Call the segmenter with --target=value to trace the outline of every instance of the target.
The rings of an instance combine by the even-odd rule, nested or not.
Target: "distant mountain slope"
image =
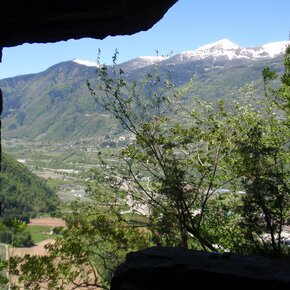
[[[0,86],[4,94],[3,129],[5,139],[18,138],[58,142],[89,137],[96,135],[112,134],[119,130],[114,120],[97,107],[86,86],[86,80],[95,83],[96,79],[96,63],[77,59],[75,60],[56,64],[45,71],[37,74],[21,76],[0,80]],[[123,63],[118,66],[125,71],[124,77],[131,79],[140,79],[147,73],[153,70],[157,63],[161,73],[164,77],[170,71],[172,80],[176,85],[186,85],[192,77],[196,79],[194,89],[184,98],[189,102],[193,96],[199,96],[204,99],[211,100],[218,98],[236,98],[240,96],[239,89],[251,82],[255,82],[258,94],[261,89],[261,71],[266,65],[277,71],[282,69],[283,52],[289,42],[270,43],[257,48],[244,48],[226,39],[225,39],[214,43],[203,46],[193,51],[189,51],[168,57],[157,56],[153,57],[140,57]]]
[[[110,126],[110,117],[101,115],[86,86],[86,80],[95,78],[95,69],[74,63],[73,61],[58,64],[39,74],[30,75],[7,79],[1,82],[1,87],[4,94],[4,110],[3,114],[4,122],[4,136],[8,138],[20,138],[37,140],[58,141],[91,136],[94,134],[103,134],[106,127]]]
[[[18,162],[10,156],[6,154],[3,154],[2,161],[2,170],[0,173],[0,207],[1,205],[0,217],[13,217],[54,211],[58,202],[56,195],[51,189],[47,187],[43,180],[33,174],[23,165]]]

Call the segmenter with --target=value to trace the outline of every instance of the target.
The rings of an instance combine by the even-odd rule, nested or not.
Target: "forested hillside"
[[[7,154],[3,154],[2,161],[2,170],[0,173],[0,182],[1,186],[0,197],[1,208],[0,217],[3,218],[18,217],[20,218],[32,216],[36,214],[55,211],[58,201],[57,197],[54,191],[47,186],[43,180],[32,173],[24,166]]]

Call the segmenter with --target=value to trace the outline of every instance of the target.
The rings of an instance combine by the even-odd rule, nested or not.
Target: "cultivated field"
[[[49,226],[53,227],[58,226],[65,226],[65,222],[61,219],[57,218],[45,217],[41,218],[36,218],[30,219],[30,223],[28,224],[31,226]]]
[[[42,256],[47,254],[47,252],[45,248],[45,245],[50,244],[52,244],[56,241],[53,239],[47,239],[36,244],[35,246],[27,248],[10,248],[10,256],[20,256],[22,257],[26,255],[37,255]]]
[[[45,245],[54,243],[53,235],[49,235],[49,233],[48,229],[53,227],[60,226],[65,227],[65,222],[61,219],[57,218],[53,218],[46,217],[42,218],[37,218],[31,219],[29,225],[28,223],[28,228],[30,227],[34,227],[38,229],[38,230],[42,228],[43,228],[43,235],[48,237],[48,238],[37,243],[36,244],[35,246],[27,248],[10,248],[10,256],[16,256],[14,255],[24,256],[25,254],[34,255],[44,255],[46,254]]]

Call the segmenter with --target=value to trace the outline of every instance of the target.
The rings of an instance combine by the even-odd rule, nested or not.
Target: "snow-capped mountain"
[[[266,58],[272,58],[277,56],[285,51],[287,45],[290,45],[290,41],[285,41],[269,43],[258,47],[246,48],[238,45],[227,39],[223,39],[216,42],[202,46],[194,50],[186,51],[176,55],[167,60],[168,63],[184,62],[188,62],[196,60],[202,60],[208,58],[215,58],[213,59],[221,58],[230,60],[239,59],[248,59],[252,60]]]
[[[136,69],[138,69],[156,64],[161,62],[167,59],[167,57],[163,56],[141,56],[134,59],[121,63],[120,66],[121,67],[127,71],[125,72],[130,72]],[[89,67],[98,67],[99,65],[97,62],[93,61],[86,60],[80,59],[73,59],[73,62],[82,65]]]
[[[156,64],[161,62],[167,59],[167,57],[163,56],[141,56],[134,59],[121,63],[120,66],[123,69],[128,73],[132,72],[134,70],[139,69]]]
[[[156,63],[160,62],[168,58],[164,57],[165,56],[141,56],[139,57],[134,59],[126,62],[122,63],[123,65],[141,68],[142,67],[155,64]]]
[[[173,57],[155,56],[141,56],[131,60],[121,63],[120,66],[128,73],[134,70],[143,68],[158,63],[166,65],[173,65],[191,62],[194,61],[210,59],[217,60],[239,60],[243,61],[250,60],[252,61],[262,59],[273,58],[285,52],[286,46],[290,45],[290,41],[286,41],[274,42],[255,47],[243,47],[227,39],[223,39],[216,42],[202,46],[194,50],[185,51],[181,53],[171,56]],[[90,67],[96,67],[98,63],[79,59],[75,59],[73,62]]]
[[[4,126],[3,126],[6,138],[14,138],[63,142],[65,140],[84,138],[99,135],[121,129],[110,119],[104,117],[85,85],[88,80],[92,85],[96,83],[96,62],[79,59],[74,60],[58,63],[40,73],[21,76],[0,80],[0,86],[3,93],[5,106],[2,115]],[[168,58],[160,56],[150,57],[139,57],[118,65],[125,73],[122,77],[126,80],[142,80],[148,73],[155,72],[155,63],[159,64],[159,74],[161,79],[170,77],[170,81],[177,86],[184,85],[194,78],[194,91],[183,96],[184,104],[191,101],[193,96],[199,96],[205,100],[211,101],[221,98],[230,100],[241,97],[240,89],[251,83],[255,83],[255,87],[258,95],[263,92],[261,71],[267,66],[274,71],[280,74],[283,72],[283,58],[282,54],[289,42],[275,42],[252,48],[244,48],[228,40],[222,40],[217,42],[200,47],[198,49],[181,53]],[[108,65],[109,73],[111,68]]]

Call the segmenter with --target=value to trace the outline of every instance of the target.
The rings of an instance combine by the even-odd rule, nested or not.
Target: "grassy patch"
[[[50,232],[52,227],[50,226],[44,226],[28,225],[27,228],[30,233],[31,233],[32,239],[34,243],[38,243],[44,240],[54,238],[55,236],[56,235],[51,235]]]

